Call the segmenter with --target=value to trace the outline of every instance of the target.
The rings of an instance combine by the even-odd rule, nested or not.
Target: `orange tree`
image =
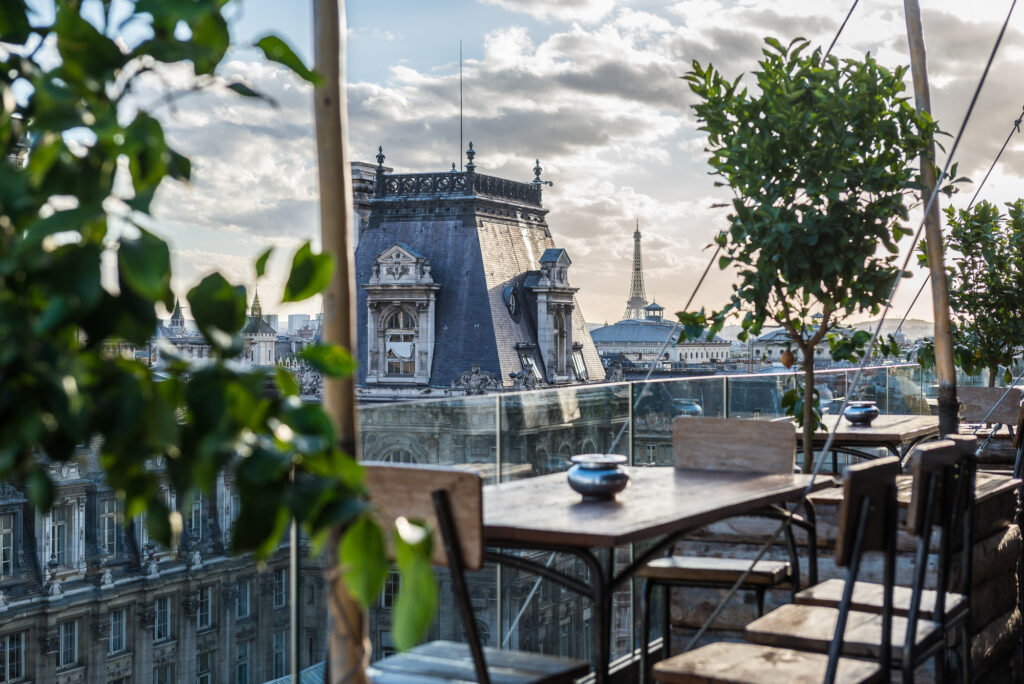
[[[853,360],[861,354],[871,335],[862,331],[848,337],[832,334],[848,315],[864,312],[876,315],[900,275],[898,242],[907,234],[908,199],[920,186],[913,164],[938,130],[929,116],[917,112],[904,96],[903,67],[890,71],[868,55],[862,60],[841,60],[810,49],[807,41],[798,38],[786,46],[769,37],[751,89],[696,61],[684,78],[699,100],[694,109],[706,137],[713,173],[734,192],[728,226],[717,234],[714,242],[722,249],[718,267],[735,271],[738,280],[727,303],[719,311],[679,312],[687,338],[718,332],[729,318],[741,319],[741,341],[759,333],[766,324],[782,327],[802,355],[803,387],[786,393],[784,404],[803,426],[804,469],[813,466],[812,435],[821,415],[813,379],[816,346],[828,339],[832,358]]]
[[[988,370],[988,386],[993,387],[1002,367],[1004,382],[1011,382],[1011,368],[1015,355],[1024,344],[1024,318],[1020,314],[1024,281],[1024,198],[1008,204],[1005,217],[994,204],[983,201],[969,209],[947,208],[948,235],[945,242],[952,253],[947,267],[950,303],[953,320],[954,361],[963,371],[972,375]],[[918,353],[918,360],[926,367],[934,365],[934,344],[929,340]],[[922,245],[920,260],[926,266],[927,259]]]
[[[370,514],[360,465],[339,449],[330,421],[319,406],[300,402],[295,381],[283,368],[239,370],[230,362],[243,351],[246,290],[214,272],[188,291],[188,301],[200,331],[213,350],[213,362],[198,369],[171,354],[160,378],[144,363],[103,353],[106,340],[119,339],[139,346],[148,343],[158,324],[156,305],[172,306],[169,246],[148,230],[152,199],[163,182],[188,182],[191,163],[167,143],[161,123],[131,95],[141,78],[176,64],[189,66],[192,89],[227,88],[244,97],[264,97],[246,83],[223,81],[216,72],[231,43],[222,0],[144,0],[85,4],[72,0],[56,0],[51,23],[33,25],[23,0],[0,2],[0,340],[0,481],[24,488],[35,507],[48,508],[54,495],[48,464],[74,459],[77,446],[98,438],[106,481],[123,499],[127,520],[143,516],[152,538],[172,547],[182,518],[156,495],[163,470],[182,502],[213,489],[219,471],[235,469],[241,507],[232,539],[235,551],[265,556],[275,548],[291,518],[302,524],[317,544],[333,530],[345,528],[340,560],[350,591],[366,605],[380,590],[387,574],[383,532]],[[430,535],[417,534],[415,544],[396,538],[404,574],[416,591],[399,591],[395,636],[398,646],[410,647],[428,627],[437,595],[429,563]],[[314,254],[307,243],[295,253],[283,300],[302,301],[325,287],[333,270],[329,256]],[[354,362],[344,349],[318,344],[302,353],[307,361],[329,376],[350,374]],[[281,39],[268,35],[254,44],[268,59],[281,63],[309,82],[318,80]],[[143,38],[126,47],[120,30],[128,24]],[[103,262],[111,263],[113,284],[102,283]],[[262,275],[268,256],[257,259],[257,275]]]

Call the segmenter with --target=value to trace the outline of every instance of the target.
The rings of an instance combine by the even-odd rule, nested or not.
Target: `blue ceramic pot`
[[[625,489],[630,481],[629,474],[621,467],[627,460],[625,456],[619,455],[591,454],[580,454],[570,459],[574,465],[568,470],[568,481],[571,488],[583,495],[584,501],[597,501],[614,499],[615,495]]]
[[[878,417],[879,411],[874,402],[868,401],[851,401],[844,412],[844,416],[848,421],[854,425],[863,426],[869,426],[874,419]]]

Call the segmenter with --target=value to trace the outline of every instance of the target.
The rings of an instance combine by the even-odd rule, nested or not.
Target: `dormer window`
[[[387,376],[413,376],[415,372],[415,354],[417,327],[415,318],[405,310],[397,310],[387,316],[385,324],[386,372]]]
[[[0,578],[10,576],[13,571],[14,543],[14,514],[0,514]]]
[[[68,534],[67,517],[67,508],[62,506],[52,509],[50,516],[50,531],[51,535],[50,554],[50,559],[55,559],[58,565],[62,566],[66,565],[67,559]]]
[[[392,383],[429,385],[435,339],[435,304],[439,286],[433,281],[429,260],[405,245],[395,244],[377,256],[373,266],[370,281],[362,286],[367,293],[368,334],[367,341],[366,380],[367,384]]]

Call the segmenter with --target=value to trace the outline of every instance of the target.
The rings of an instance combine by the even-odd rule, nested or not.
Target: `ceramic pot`
[[[870,401],[851,401],[844,412],[844,416],[848,421],[854,425],[863,426],[869,426],[874,419],[878,417],[879,411],[874,402]]]
[[[583,495],[584,501],[597,501],[614,499],[615,495],[625,489],[629,484],[629,474],[621,467],[627,460],[624,455],[582,454],[570,458],[573,465],[568,472],[568,481],[571,488]]]

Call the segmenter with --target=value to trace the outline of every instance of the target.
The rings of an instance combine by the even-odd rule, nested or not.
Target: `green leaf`
[[[255,267],[257,278],[261,277],[264,275],[267,262],[274,249],[271,247],[264,251],[257,259],[255,263]]]
[[[267,59],[284,65],[301,78],[316,86],[321,84],[323,79],[319,74],[308,69],[289,46],[279,37],[272,35],[268,35],[257,41],[256,46],[262,50]]]
[[[307,347],[299,353],[299,357],[324,374],[330,377],[350,377],[354,372],[357,363],[347,350],[337,345],[329,344],[315,344]]]
[[[396,647],[404,651],[413,647],[423,638],[430,626],[437,607],[438,595],[437,583],[431,568],[432,536],[425,526],[400,518],[395,521],[394,538],[397,562],[400,573],[400,585],[393,618],[393,635]]]
[[[297,396],[299,393],[299,389],[294,377],[290,371],[281,366],[275,366],[274,369],[276,383],[282,395],[287,396]]]
[[[54,487],[46,469],[43,465],[37,464],[30,472],[27,483],[27,487],[30,500],[37,509],[41,511],[49,510],[52,504],[54,495]]]
[[[227,88],[245,97],[261,99],[274,107],[280,106],[276,99],[264,93],[255,90],[246,84],[241,82],[233,82],[228,84]]]
[[[245,323],[246,319],[246,292],[244,287],[230,285],[225,278],[218,273],[213,273],[205,278],[187,294],[193,316],[199,329],[210,342],[223,351],[231,351],[238,341],[234,339]]]
[[[284,291],[282,302],[302,301],[322,291],[329,284],[333,270],[333,261],[329,255],[312,253],[310,243],[306,242],[296,253],[293,259],[291,270]]]
[[[135,239],[121,241],[118,251],[118,265],[121,278],[141,296],[151,301],[162,301],[169,310],[173,305],[173,294],[170,288],[170,259],[169,248],[165,242],[146,230],[140,229],[140,236]]]
[[[28,18],[28,9],[23,0],[6,0],[0,4],[0,34],[5,42],[20,44],[26,41],[31,31],[31,27]]]
[[[339,563],[342,569],[346,585],[353,596],[366,608],[372,603],[382,589],[388,573],[388,562],[383,533],[378,525],[368,516],[364,515],[357,519],[345,532],[339,550]]]

